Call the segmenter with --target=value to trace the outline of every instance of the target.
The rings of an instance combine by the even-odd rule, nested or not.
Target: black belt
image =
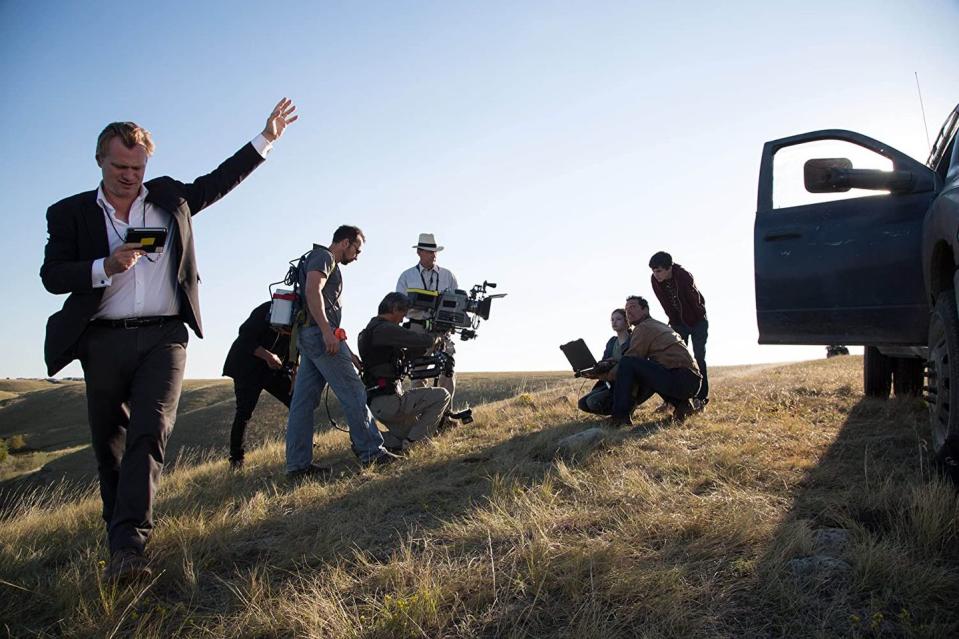
[[[172,321],[179,320],[179,316],[148,316],[119,319],[94,319],[89,324],[93,326],[130,329],[149,326],[162,325]]]

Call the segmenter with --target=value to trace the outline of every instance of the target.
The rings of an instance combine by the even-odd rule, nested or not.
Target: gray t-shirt
[[[341,308],[339,300],[342,290],[342,279],[340,271],[331,252],[325,247],[315,244],[300,274],[300,290],[306,292],[306,274],[311,271],[318,271],[326,277],[322,292],[327,320],[332,329],[339,328],[341,320]],[[304,298],[304,306],[307,315],[308,325],[315,325],[316,323],[312,317]]]

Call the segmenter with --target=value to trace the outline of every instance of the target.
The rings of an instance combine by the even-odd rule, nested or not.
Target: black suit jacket
[[[223,375],[231,377],[235,380],[251,383],[257,383],[275,372],[269,368],[266,362],[253,354],[257,347],[261,347],[277,355],[286,363],[289,358],[290,337],[280,334],[270,326],[269,317],[272,302],[268,301],[256,307],[239,328],[238,337],[233,343],[224,362]]]
[[[46,289],[53,294],[69,294],[62,309],[48,318],[44,351],[48,374],[52,376],[76,358],[76,344],[98,308],[105,289],[92,287],[92,265],[95,260],[109,256],[106,222],[93,190],[69,197],[51,206],[47,211],[48,239],[40,275]],[[192,216],[214,203],[236,186],[264,160],[249,142],[209,174],[200,177],[191,183],[181,183],[169,177],[159,177],[145,183],[149,192],[146,201],[167,211],[175,221],[172,237],[178,258],[176,267],[181,317],[199,337],[203,337],[199,306],[197,269],[193,243]]]

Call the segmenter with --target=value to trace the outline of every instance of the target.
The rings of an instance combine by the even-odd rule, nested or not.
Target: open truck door
[[[754,234],[755,292],[760,344],[914,345],[926,343],[930,309],[925,293],[921,255],[924,216],[937,191],[938,176],[923,164],[872,138],[845,130],[823,130],[767,142],[762,153]]]

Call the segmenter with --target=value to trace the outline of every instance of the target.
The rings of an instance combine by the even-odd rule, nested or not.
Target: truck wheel
[[[922,395],[924,376],[924,363],[921,359],[915,358],[895,358],[893,361],[893,386],[894,392],[897,397],[918,397]]]
[[[959,401],[959,320],[952,290],[939,293],[930,320],[928,347],[929,351],[928,373],[929,377],[928,401],[933,449],[937,460],[951,476],[956,477],[956,472],[959,467]]]
[[[891,388],[893,367],[891,359],[883,354],[875,347],[867,346],[864,350],[863,368],[864,374],[864,392],[867,397],[871,397],[885,399],[889,397]]]

